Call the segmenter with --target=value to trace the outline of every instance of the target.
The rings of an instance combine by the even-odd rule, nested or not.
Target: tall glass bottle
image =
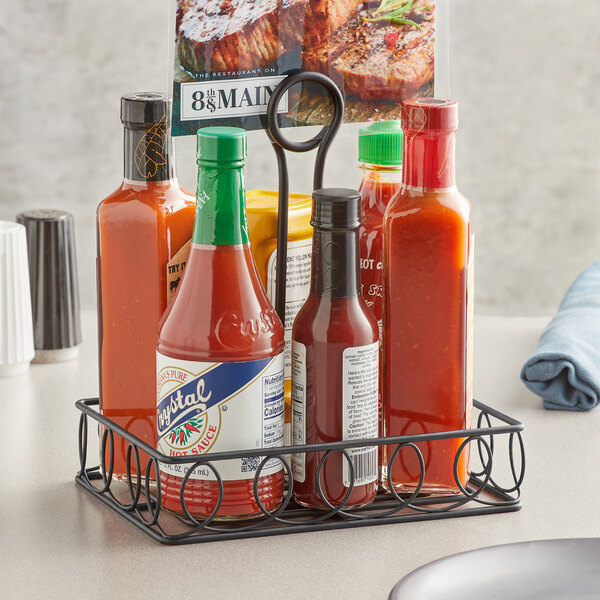
[[[455,182],[455,132],[458,122],[456,101],[434,99],[418,99],[403,102],[402,124],[404,131],[404,172],[402,189],[391,201],[386,210],[384,228],[384,379],[383,383],[384,427],[387,436],[408,435],[470,428],[472,404],[472,322],[473,297],[471,212],[469,202],[458,192]],[[454,474],[455,457],[462,440],[450,439],[417,444],[426,465],[421,491],[429,493],[452,493],[460,490]],[[391,485],[399,492],[413,492],[418,486],[421,471],[417,455],[408,448],[400,451],[389,470],[392,448],[388,446],[382,484],[387,488]],[[458,480],[464,487],[468,478],[469,451],[467,447],[460,455],[456,468]]]
[[[359,234],[362,293],[378,322],[381,338],[383,311],[383,222],[385,211],[390,200],[401,189],[402,179],[402,130],[400,121],[379,121],[359,130],[359,148],[358,157],[363,174],[360,187],[361,197],[361,225]]]
[[[401,189],[402,177],[402,130],[400,121],[378,121],[359,130],[359,149],[358,156],[363,175],[360,187],[361,196],[362,222],[359,232],[361,278],[361,291],[378,324],[380,349],[379,358],[380,373],[379,396],[379,435],[383,436],[382,375],[383,359],[382,350],[383,308],[383,222],[385,211],[390,200]],[[384,457],[381,452],[380,460]]]
[[[262,286],[250,248],[244,198],[243,168],[246,155],[246,132],[240,128],[208,127],[198,130],[198,179],[196,216],[190,253],[182,281],[160,327],[157,351],[157,409],[158,449],[168,456],[191,456],[214,452],[281,446],[283,442],[284,416],[284,392],[283,371],[284,329]],[[184,490],[185,509],[194,516],[209,516],[214,510],[219,519],[242,519],[262,514],[254,496],[253,485],[260,459],[239,459],[214,463],[222,480],[223,494],[219,506],[219,481],[208,467],[199,466],[191,474]],[[274,509],[282,500],[284,479],[281,461],[273,460],[266,463],[258,480],[259,499],[266,509]],[[177,512],[185,512],[179,500],[183,473],[174,465],[161,464],[162,506]]]
[[[313,248],[310,295],[295,319],[292,335],[292,437],[295,445],[375,438],[378,432],[378,364],[379,348],[377,323],[360,292],[358,229],[360,225],[360,194],[355,190],[332,188],[313,192]],[[328,509],[318,490],[332,506],[336,506],[343,502],[351,486],[352,490],[343,506],[349,508],[366,505],[374,499],[377,488],[377,447],[360,447],[348,450],[354,470],[354,479],[347,461],[341,452],[334,452],[326,458],[319,473],[318,466],[324,452],[293,455],[293,492],[297,503],[313,508]]]
[[[169,101],[165,95],[153,93],[137,93],[124,96],[121,100],[121,120],[124,126],[124,178],[120,187],[103,201],[97,209],[97,269],[100,405],[103,414],[153,447],[156,442],[156,392],[155,388],[156,342],[159,321],[167,306],[167,263],[189,239],[192,231],[195,205],[194,198],[182,190],[176,178],[169,131]],[[125,478],[127,442],[115,436],[114,475],[118,478]],[[135,461],[131,459],[131,470],[135,473]]]

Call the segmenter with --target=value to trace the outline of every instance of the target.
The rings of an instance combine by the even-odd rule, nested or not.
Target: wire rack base
[[[511,512],[522,509],[521,490],[525,469],[525,454],[521,433],[524,427],[520,422],[482,403],[475,401],[473,421],[478,426],[471,429],[347,442],[240,451],[191,457],[169,457],[152,448],[99,413],[97,409],[98,398],[77,401],[76,406],[81,412],[79,430],[80,470],[76,476],[76,482],[98,499],[155,540],[165,544],[184,544],[348,528]],[[456,467],[460,453],[471,444],[471,478],[466,486],[459,485],[460,493],[443,496],[423,495],[417,490],[407,497],[380,491],[369,506],[353,510],[345,510],[344,502],[325,511],[304,508],[293,500],[289,454],[301,452],[318,452],[324,457],[334,452],[341,452],[347,457],[348,448],[363,446],[384,446],[411,450],[421,457],[421,483],[426,472],[420,449],[425,444],[453,438],[461,441],[455,460],[455,479],[459,481]],[[280,459],[287,474],[283,501],[279,507],[269,512],[258,502],[264,514],[261,518],[245,521],[216,521],[210,517],[202,521],[173,513],[161,507],[161,485],[156,476],[160,463],[188,465],[192,469],[202,464],[215,465],[219,460],[260,456],[263,464],[270,458]],[[127,441],[128,471],[126,481],[113,481],[111,458],[117,436]],[[94,447],[88,439],[88,418],[99,424],[100,465],[87,468],[88,446]],[[141,469],[140,450],[149,456],[145,469]],[[139,477],[131,476],[132,466],[137,463]]]

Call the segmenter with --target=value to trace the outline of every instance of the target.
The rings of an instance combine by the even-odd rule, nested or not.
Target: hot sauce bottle
[[[402,189],[390,202],[385,213],[384,234],[384,359],[383,376],[384,429],[387,437],[464,429],[470,427],[472,404],[472,314],[473,300],[471,211],[469,202],[458,192],[455,183],[455,132],[458,122],[456,101],[429,99],[406,100],[403,104],[402,123],[404,131],[404,172]],[[454,475],[455,457],[462,440],[450,439],[417,444],[424,458],[425,470],[421,491],[425,493],[452,493],[460,491]],[[389,489],[389,477],[395,490],[410,493],[417,488],[421,472],[417,455],[410,449],[401,450],[394,460],[390,472],[388,462],[395,447],[387,446],[382,485]],[[460,455],[457,465],[457,475],[463,487],[468,482],[468,447]]]
[[[124,179],[120,187],[100,204],[97,211],[97,275],[100,385],[100,407],[103,414],[153,447],[156,442],[156,400],[155,379],[158,324],[167,306],[167,263],[188,240],[192,232],[195,204],[194,199],[181,189],[175,175],[169,128],[169,102],[165,95],[153,93],[138,93],[124,96],[121,101],[121,117],[124,127]],[[116,478],[125,478],[127,443],[115,435],[114,473]],[[136,462],[132,455],[131,468],[135,474]],[[148,457],[141,456],[143,465]]]
[[[377,323],[360,292],[358,232],[360,225],[360,194],[354,190],[331,188],[313,192],[313,246],[311,287],[309,297],[296,317],[292,334],[292,436],[294,445],[364,439],[378,436],[378,364],[379,348]],[[318,466],[324,452],[295,453],[292,461],[294,498],[300,505],[321,509],[330,508],[318,492],[334,507],[344,502],[344,509],[367,505],[374,499],[377,487],[377,447],[360,447],[348,449],[354,471],[353,479],[349,463],[340,451],[333,452],[325,459],[319,473]],[[354,487],[346,499],[351,483]]]
[[[401,188],[402,176],[402,143],[403,139],[400,121],[379,121],[359,130],[359,159],[363,173],[360,189],[361,194],[362,222],[359,232],[361,282],[361,292],[378,322],[380,349],[379,359],[380,373],[379,398],[379,435],[383,436],[382,396],[381,392],[382,380],[381,373],[383,361],[382,353],[383,285],[383,221],[386,208],[390,200]]]
[[[190,253],[181,283],[160,327],[157,351],[157,410],[158,450],[169,456],[198,456],[206,453],[283,446],[284,414],[284,329],[262,286],[250,248],[244,198],[243,168],[246,156],[246,133],[242,128],[208,127],[198,130],[198,178],[196,215]],[[192,465],[160,465],[163,508],[184,513],[180,500],[181,480],[187,470],[189,477],[184,489],[185,509],[194,516],[209,516],[214,512],[219,519],[242,519],[262,514],[253,492],[254,479],[262,459],[258,457],[214,462],[224,489],[219,506],[219,484],[215,472],[205,465],[196,466],[189,474]],[[264,463],[257,484],[259,499],[267,511],[281,504],[284,484],[283,464],[275,458]]]

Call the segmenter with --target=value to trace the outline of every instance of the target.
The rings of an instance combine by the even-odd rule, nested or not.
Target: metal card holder
[[[521,507],[521,490],[525,469],[525,454],[522,436],[523,426],[519,421],[475,400],[473,422],[478,425],[472,429],[275,448],[246,450],[190,456],[166,456],[99,413],[97,398],[76,401],[76,406],[81,412],[79,426],[79,451],[80,469],[76,476],[76,483],[158,542],[174,545],[294,533],[518,511]],[[268,133],[277,157],[279,173],[279,208],[276,274],[276,309],[283,321],[285,314],[285,274],[287,247],[287,213],[289,185],[285,150],[304,152],[318,148],[313,183],[313,189],[322,187],[325,158],[330,145],[343,120],[343,99],[337,87],[328,77],[317,73],[301,72],[288,76],[274,91],[267,111]],[[327,501],[320,484],[319,468],[316,473],[316,490],[330,509],[321,511],[304,508],[293,500],[291,453],[320,453],[320,466],[332,453],[341,452],[350,467],[350,480],[354,481],[354,468],[347,449],[366,446],[390,449],[389,473],[403,451],[415,452],[420,466],[419,483],[411,495],[379,492],[373,503],[366,507],[349,510],[343,505],[353,490],[353,482],[339,505],[335,506]],[[293,142],[285,139],[278,125],[276,109],[283,94],[295,84],[311,81],[323,86],[333,100],[334,119],[312,139],[302,142]],[[223,497],[223,484],[217,469],[220,460],[259,457],[253,480],[254,498],[262,513],[261,517],[248,521],[219,521],[214,518]],[[454,460],[454,477],[459,493],[442,496],[420,494],[428,464],[420,448],[430,447],[429,455],[435,452],[435,441],[456,439],[458,447]],[[219,485],[219,498],[211,515],[201,520],[190,514],[185,505],[184,493],[192,470],[203,465],[214,471]],[[261,503],[258,484],[262,469],[271,458],[280,461],[286,477],[286,486],[281,504],[270,512]],[[175,514],[163,508],[159,463],[178,465],[187,473],[181,481],[180,497],[185,515]],[[113,481],[116,444],[127,445],[125,481]],[[88,467],[89,447],[98,448],[88,439],[90,418],[97,426],[101,459],[98,465]],[[472,470],[468,484],[463,487],[457,469],[462,452],[470,452]],[[142,465],[141,452],[149,457]],[[501,484],[499,480],[508,478],[508,484]]]
[[[299,72],[287,76],[275,89],[269,101],[267,109],[267,133],[277,157],[279,182],[276,272],[276,290],[275,309],[282,322],[285,323],[285,310],[288,218],[289,180],[285,150],[297,153],[307,152],[318,148],[315,164],[313,180],[313,191],[322,188],[325,162],[328,151],[343,122],[344,112],[344,101],[340,90],[330,78],[320,73],[312,72]],[[277,109],[284,94],[292,87],[302,82],[310,82],[318,84],[326,90],[333,104],[333,115],[331,123],[325,126],[311,139],[300,142],[288,140],[283,134],[279,125]]]

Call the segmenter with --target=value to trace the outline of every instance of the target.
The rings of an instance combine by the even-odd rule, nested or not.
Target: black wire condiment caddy
[[[162,454],[100,414],[96,409],[99,403],[98,398],[78,401],[76,405],[81,412],[79,428],[79,448],[80,470],[76,477],[76,482],[126,519],[157,541],[167,544],[182,544],[356,527],[518,511],[522,506],[520,499],[525,467],[525,453],[521,434],[523,424],[482,403],[474,402],[476,429],[298,446],[248,450],[201,455],[173,457]],[[348,451],[349,447],[386,446],[390,449],[390,464],[401,458],[400,452],[416,452],[421,467],[419,484],[410,496],[380,492],[372,504],[360,509],[344,510],[344,503],[352,491],[352,482],[343,501],[337,506],[331,505],[325,497],[319,482],[320,470],[327,457],[334,452],[341,452],[350,466],[350,482],[354,480],[354,470]],[[222,459],[262,457],[253,479],[254,498],[264,516],[250,521],[219,521],[214,518],[222,500],[223,487],[216,463]],[[461,439],[454,461],[454,478],[461,493],[443,496],[425,496],[420,493],[426,470],[426,462],[417,444],[428,443],[434,448],[435,440]],[[292,499],[293,489],[290,453],[323,452],[316,473],[317,491],[330,510],[318,511],[301,507]],[[211,516],[200,520],[193,517],[185,507],[184,492],[192,469],[206,465],[216,476],[220,489],[219,498]],[[263,466],[272,458],[280,460],[286,473],[287,484],[281,506],[269,512],[262,504],[257,489]],[[159,463],[182,465],[182,470],[189,469],[181,482],[180,501],[187,515],[178,515],[162,509]],[[100,465],[88,467],[88,419],[102,426],[103,432],[100,437]],[[471,458],[479,461],[480,468],[472,470],[468,485],[462,486],[457,470],[460,454],[473,444],[477,452]],[[127,442],[127,466],[126,481],[113,481],[113,460],[116,443]],[[508,465],[511,480],[509,485],[500,485],[495,472],[497,449],[502,439],[505,452],[501,471]],[[143,465],[140,452],[145,452],[149,457]]]
[[[283,447],[233,451],[192,456],[166,456],[102,415],[97,409],[99,399],[79,400],[76,405],[81,412],[79,426],[79,452],[80,468],[75,481],[123,517],[157,541],[168,544],[183,544],[365,526],[518,511],[521,507],[521,490],[525,469],[525,455],[520,422],[482,403],[474,401],[473,429]],[[318,73],[300,72],[288,76],[274,91],[268,106],[266,128],[277,158],[279,174],[279,196],[275,308],[283,322],[285,318],[285,273],[287,257],[287,215],[289,184],[285,151],[302,152],[318,149],[313,182],[313,189],[322,187],[325,158],[330,145],[343,120],[344,104],[340,91],[328,77]],[[302,142],[291,142],[284,137],[278,123],[277,108],[282,97],[292,86],[306,82],[315,83],[325,88],[333,103],[333,120],[312,139]],[[240,458],[252,459],[256,469],[253,480],[254,499],[262,514],[253,520],[235,521],[220,520],[217,516],[223,497],[223,482],[218,470],[218,461]],[[387,447],[390,494],[379,491],[373,503],[363,508],[349,510],[344,507],[353,490],[354,467],[348,450],[357,447]],[[456,439],[457,449],[453,464],[454,479],[459,493],[440,496],[427,495],[421,490],[436,441]],[[314,510],[302,507],[294,501],[291,456],[295,453],[321,453],[315,475],[316,491],[328,509]],[[211,470],[219,486],[219,496],[209,517],[195,518],[185,505],[185,492],[192,473],[199,466]],[[341,453],[348,464],[351,484],[341,502],[334,506],[327,500],[320,483],[320,473],[327,458],[336,452]],[[262,504],[259,493],[259,480],[264,466],[274,459],[280,462],[285,475],[286,484],[281,505],[270,511]],[[163,508],[159,463],[178,466],[183,475],[180,485],[180,498],[183,514],[176,514]],[[406,495],[396,493],[391,476],[393,464],[408,452],[415,454],[419,465],[418,482],[413,492]],[[123,482],[113,480],[115,451],[118,445],[126,449],[126,471]],[[89,419],[97,425],[100,453],[99,464],[88,466],[90,449],[99,447],[89,439]],[[471,455],[470,479],[466,485],[462,484],[457,468],[464,452]],[[499,483],[507,477],[508,485]]]

